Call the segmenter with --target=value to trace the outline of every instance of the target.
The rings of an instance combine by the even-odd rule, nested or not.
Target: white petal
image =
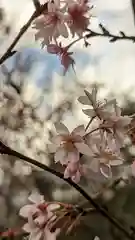
[[[43,236],[43,231],[37,228],[36,229],[32,231],[29,237],[29,240],[41,240],[42,234]]]
[[[92,90],[92,97],[94,104],[96,102],[97,92],[97,87],[94,87]]]
[[[110,161],[110,165],[113,166],[117,166],[123,164],[123,161],[119,159],[120,160],[114,160]]]
[[[58,147],[54,144],[49,144],[47,145],[48,151],[49,153],[53,153],[56,152],[57,148]]]
[[[30,228],[33,230],[31,231],[35,231],[37,228],[35,221],[33,219],[33,215],[31,214],[29,214],[28,218],[28,222],[30,226]]]
[[[60,233],[60,229],[56,229],[55,232],[50,232],[50,231],[46,226],[45,231],[45,235],[43,240],[56,240],[56,238],[59,234]]]
[[[67,166],[64,172],[64,178],[69,178],[70,176],[70,172],[68,167]]]
[[[28,200],[34,203],[39,204],[45,202],[44,197],[45,196],[41,195],[37,192],[33,192],[29,197]]]
[[[110,117],[110,112],[105,110],[100,110],[99,112],[101,117],[106,120],[107,119]]]
[[[60,134],[69,134],[69,130],[68,129],[63,123],[59,122],[60,123],[55,123],[54,125],[56,129],[56,131]]]
[[[28,205],[26,205],[21,208],[19,212],[19,215],[25,218],[27,218],[29,214],[29,213],[33,208],[34,207],[30,204]]]
[[[78,183],[80,181],[81,175],[79,171],[77,171],[75,175],[71,177],[72,181],[75,181],[73,182]]]
[[[116,103],[115,110],[117,116],[121,116],[121,109]]]
[[[67,158],[66,160],[67,164],[69,162],[75,163],[79,161],[79,156],[80,158],[78,150],[73,150],[72,152],[68,152]]]
[[[116,130],[115,135],[115,139],[116,145],[119,149],[120,148],[124,145],[125,135],[124,133],[118,130]]]
[[[77,143],[77,142],[73,145],[75,145],[79,152],[86,155],[91,156],[92,154],[91,150],[87,144],[83,143]]]
[[[84,125],[79,125],[81,126],[76,127],[72,132],[71,134],[76,135],[82,136],[82,138],[85,134],[85,130]]]
[[[63,147],[59,147],[56,152],[54,156],[54,159],[56,163],[59,162],[64,162],[65,159],[67,155],[67,153]]]
[[[53,141],[51,142],[57,146],[55,147],[59,147],[63,139],[63,136],[62,135],[58,135],[53,137],[52,137],[51,141]]]
[[[113,105],[116,104],[116,99],[112,99],[108,101],[104,104],[104,109],[109,106],[111,105],[115,106]]]
[[[121,127],[123,127],[129,124],[130,124],[131,120],[132,119],[128,116],[125,116],[121,117],[120,121]]]
[[[46,215],[44,214],[45,215],[40,215],[33,221],[37,224],[38,222],[39,225],[43,224],[46,220]]]
[[[87,96],[81,96],[77,99],[81,104],[86,105],[91,105],[90,101]]]
[[[27,222],[26,225],[25,223],[22,229],[24,230],[24,231],[29,233],[33,230]]]
[[[96,114],[94,110],[92,109],[82,109],[83,113],[91,117],[97,116],[96,115]]]
[[[58,9],[60,6],[60,0],[54,0],[54,2]]]
[[[104,177],[108,178],[112,177],[112,173],[111,168],[110,166],[106,164],[107,165],[103,164],[102,163],[102,167],[100,167],[100,170]]]
[[[90,106],[92,104],[93,106],[93,103],[92,94],[90,93],[86,90],[84,90],[84,91],[90,102]]]
[[[101,239],[97,236],[95,236],[94,240],[99,240]]]

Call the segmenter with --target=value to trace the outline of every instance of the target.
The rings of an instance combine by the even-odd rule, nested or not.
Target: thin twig
[[[89,29],[86,30],[89,32],[89,33],[85,35],[85,38],[88,39],[94,37],[105,37],[110,38],[110,42],[116,42],[118,40],[128,40],[134,42],[135,42],[135,36],[131,35],[132,36],[128,36],[122,31],[119,32],[120,35],[111,34],[102,24],[99,24],[100,29],[101,27],[102,33],[96,32]]]
[[[0,64],[1,64],[8,58],[13,55],[12,52],[12,51],[20,39],[26,31],[27,31],[31,24],[34,19],[39,16],[45,11],[47,10],[47,3],[44,3],[46,4],[39,6],[41,7],[37,9],[39,10],[36,9],[27,22],[20,30],[19,32],[9,47],[0,59]]]
[[[132,235],[132,233],[128,232],[121,224],[121,223],[112,216],[111,217],[110,213],[103,208],[93,199],[92,198],[86,191],[77,184],[70,179],[69,178],[67,179],[64,178],[63,174],[45,165],[39,162],[34,159],[28,157],[10,148],[0,141],[0,148],[1,146],[0,152],[3,154],[7,154],[7,155],[16,157],[21,159],[28,163],[32,164],[58,177],[66,182],[71,186],[77,190],[85,199],[89,201],[92,206],[103,216],[118,229],[129,239],[134,240],[134,238]]]
[[[39,16],[46,10],[47,10],[47,3],[46,3],[43,5],[37,6],[35,11],[27,22],[20,30],[18,34],[9,47],[0,59],[0,65],[8,58],[12,56],[15,52],[16,51],[12,51],[20,39],[26,31],[27,31],[31,24],[34,19]],[[102,30],[102,33],[96,32],[89,29],[85,30],[89,32],[89,33],[85,35],[85,36],[78,39],[74,41],[72,42],[74,43],[69,44],[69,47],[73,46],[72,45],[80,40],[84,39],[85,40],[94,37],[105,37],[110,38],[110,42],[115,42],[118,40],[127,40],[135,42],[135,36],[128,36],[122,31],[118,32],[120,33],[120,35],[116,35],[112,34],[101,24],[99,24],[99,26]],[[34,4],[38,1],[35,1],[33,0]]]
[[[85,128],[85,131],[87,131],[87,130],[94,119],[96,117],[92,117]]]

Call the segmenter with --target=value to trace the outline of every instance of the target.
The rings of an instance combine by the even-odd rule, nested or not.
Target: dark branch
[[[102,207],[88,194],[78,185],[70,179],[65,179],[62,173],[58,172],[55,170],[37,161],[22,154],[12,149],[4,144],[0,141],[0,153],[3,154],[7,154],[7,155],[16,157],[21,159],[28,163],[32,164],[58,177],[66,182],[71,186],[77,190],[95,209],[111,223],[118,229],[129,239],[134,240],[133,234],[129,232],[121,225],[122,224],[118,221],[112,216],[110,214],[106,209]]]
[[[38,11],[39,10],[41,6],[40,7],[40,2],[37,0],[32,0],[36,10]]]
[[[99,26],[102,31],[102,33],[96,32],[89,29],[86,30],[89,32],[89,33],[85,35],[85,38],[88,39],[94,37],[106,37],[111,39],[108,41],[112,42],[116,42],[118,40],[128,40],[133,42],[134,44],[135,40],[135,36],[128,36],[122,31],[119,32],[119,35],[115,35],[110,33],[102,24],[99,24]]]
[[[34,12],[27,22],[20,30],[18,34],[9,47],[0,59],[0,64],[1,64],[8,58],[13,55],[12,52],[12,51],[20,39],[26,31],[27,31],[31,24],[34,19],[39,16],[45,11],[47,10],[47,3],[43,4],[45,5],[41,5],[39,9],[34,11]]]

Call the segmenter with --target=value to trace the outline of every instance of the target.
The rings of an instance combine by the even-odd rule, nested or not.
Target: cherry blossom
[[[110,101],[105,100],[105,102],[101,102],[97,100],[97,89],[95,88],[93,88],[92,93],[89,93],[89,92],[85,90],[86,96],[80,96],[78,99],[79,102],[84,105],[90,105],[91,107],[92,108],[82,110],[84,114],[88,115],[88,116],[93,118],[96,117],[102,120],[108,119],[111,115],[114,105],[116,101],[115,99],[109,100]]]
[[[69,27],[73,37],[75,36],[75,32],[80,38],[82,35],[86,30],[90,22],[90,16],[89,12],[90,8],[88,5],[88,1],[86,0],[79,0],[75,1],[73,0],[69,0],[68,3],[68,12],[67,21],[68,27]]]
[[[84,140],[85,130],[83,125],[81,125],[76,128],[70,133],[67,127],[62,123],[56,123],[55,126],[56,130],[58,133],[58,135],[51,139],[52,143],[50,146],[48,146],[51,152],[55,152],[54,158],[56,163],[59,162],[63,165],[67,165],[70,162],[78,162],[79,160],[79,153],[85,154],[87,155],[91,155],[91,150],[85,142]]]
[[[70,56],[74,53],[72,52],[68,52],[69,46],[65,47],[62,47],[61,43],[58,44],[60,45],[54,44],[49,44],[47,47],[47,51],[52,54],[57,54],[60,58],[62,66],[63,64],[64,70],[64,76],[70,66],[71,65],[73,67],[75,63],[74,59]]]
[[[42,47],[43,47],[51,42],[52,42],[52,40],[56,41],[56,39],[60,36],[62,36],[66,38],[68,37],[68,33],[67,28],[65,24],[65,18],[64,14],[65,10],[65,6],[61,8],[60,2],[59,0],[55,0],[53,1],[49,1],[48,4],[48,8],[46,12],[41,16],[34,21],[33,26],[34,29],[37,29],[37,33],[35,35],[35,39],[37,40],[41,38],[43,39],[42,43]]]
[[[82,177],[85,173],[85,169],[84,165],[82,165],[78,162],[70,161],[67,166],[64,172],[64,178],[71,178],[74,182],[78,183],[80,181],[81,175]]]
[[[88,157],[88,162],[91,169],[93,171],[97,173],[100,171],[105,177],[111,177],[112,173],[111,172],[111,167],[114,166],[118,166],[122,164],[123,164],[124,160],[120,152],[116,147],[116,145],[114,139],[112,141],[110,146],[108,146],[108,141],[107,143],[106,139],[102,139],[101,140],[100,135],[98,141],[94,142],[91,138],[91,142],[89,143],[91,147],[92,153],[91,157]],[[93,144],[91,143],[93,142]]]
[[[21,208],[19,213],[21,217],[27,218],[28,222],[23,227],[23,229],[24,231],[29,233],[30,234],[29,237],[30,240],[51,240],[55,240],[57,236],[60,232],[60,229],[57,229],[54,231],[52,233],[49,227],[50,222],[51,222],[56,219],[56,217],[53,211],[61,207],[59,206],[61,205],[53,203],[55,204],[49,204],[45,203],[44,199],[42,195],[34,194],[29,197],[29,200],[33,203],[31,204],[25,205],[25,206]]]

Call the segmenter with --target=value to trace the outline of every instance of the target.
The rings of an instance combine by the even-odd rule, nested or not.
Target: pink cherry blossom
[[[33,28],[37,29],[37,33],[35,35],[36,40],[40,39],[41,38],[43,39],[42,43],[42,47],[44,47],[44,45],[48,45],[52,40],[56,41],[56,39],[60,36],[62,36],[66,38],[68,37],[68,33],[67,28],[65,24],[65,19],[64,15],[65,9],[64,7],[61,8],[60,2],[59,0],[55,0],[53,1],[49,1],[48,4],[48,8],[46,12],[41,16],[34,21],[34,23]]]
[[[75,36],[75,32],[80,38],[82,35],[86,30],[90,22],[89,20],[90,18],[89,12],[90,8],[88,5],[88,1],[86,0],[79,0],[75,1],[73,0],[69,0],[68,3],[68,14],[67,21],[68,27],[69,27],[73,37]]]
[[[64,172],[64,178],[71,178],[72,180],[73,181],[77,183],[80,181],[81,175],[82,177],[85,173],[85,169],[83,165],[82,165],[78,162],[74,162],[70,161],[67,166]]]
[[[21,208],[19,213],[21,217],[27,218],[28,222],[23,226],[23,230],[29,233],[29,239],[32,240],[55,240],[60,231],[60,229],[57,229],[53,232],[52,233],[49,227],[50,222],[51,222],[57,218],[53,212],[54,209],[60,208],[59,204],[48,204],[44,202],[43,196],[38,195],[36,194],[37,195],[31,195],[29,198],[29,200],[33,203],[31,204],[25,205],[25,206]]]
[[[64,69],[64,76],[70,66],[71,65],[73,67],[75,63],[74,59],[70,56],[74,53],[72,52],[68,52],[69,46],[65,47],[62,47],[61,43],[58,44],[60,45],[54,44],[49,44],[47,47],[47,51],[52,54],[57,54],[60,58],[61,64],[63,65]]]
[[[117,148],[114,139],[112,141],[111,145],[108,145],[108,141],[107,143],[106,139],[100,138],[100,134],[99,136],[99,138],[95,143],[91,138],[91,142],[89,143],[91,146],[92,153],[91,157],[88,157],[88,163],[90,167],[92,170],[93,171],[97,173],[100,171],[105,177],[109,177],[112,175],[111,171],[111,167],[113,166],[117,166],[123,164],[124,160],[119,150]],[[92,143],[93,141],[93,145]]]
[[[70,161],[74,162],[78,162],[79,160],[79,153],[85,154],[87,155],[91,155],[91,150],[85,142],[84,140],[85,130],[83,125],[81,125],[76,128],[70,133],[66,126],[62,123],[59,123],[55,124],[56,131],[58,132],[58,135],[51,139],[52,143],[50,146],[48,146],[52,152],[55,152],[55,154],[54,158],[56,163],[59,162],[63,165],[67,165]]]

